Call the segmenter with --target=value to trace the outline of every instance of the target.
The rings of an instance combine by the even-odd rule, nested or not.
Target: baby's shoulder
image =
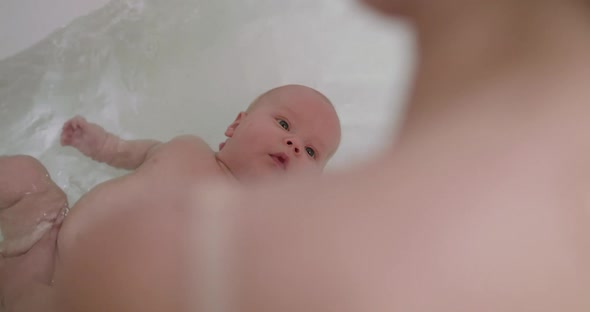
[[[182,183],[194,181],[205,176],[210,176],[217,172],[219,167],[216,162],[215,153],[202,138],[191,135],[183,135],[174,138],[155,147],[147,157],[145,161],[137,171],[140,175],[146,174],[150,179],[154,179],[160,180],[172,177],[174,180],[165,180],[171,183]]]
[[[171,146],[199,148],[205,148],[209,150],[212,150],[209,146],[201,137],[193,135],[190,135],[186,134],[188,135],[183,135],[177,136],[173,138],[169,141],[166,144]]]
[[[159,148],[158,153],[164,155],[173,156],[171,157],[181,156],[185,156],[190,155],[193,157],[199,155],[203,156],[215,154],[208,144],[201,138],[197,136],[193,135],[181,135],[174,138],[167,142],[162,144]]]
[[[202,167],[209,165],[215,161],[215,153],[203,139],[197,136],[191,135],[180,135],[158,146],[149,157],[147,163],[150,168],[156,168],[168,170],[174,170],[174,168],[180,168],[184,171],[190,168],[195,168],[202,169]]]

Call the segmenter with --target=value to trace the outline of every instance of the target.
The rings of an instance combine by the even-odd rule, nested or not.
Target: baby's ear
[[[235,130],[239,125],[243,118],[244,118],[248,115],[247,114],[246,112],[240,112],[236,118],[227,128],[225,133],[226,137],[232,137],[235,131]]]

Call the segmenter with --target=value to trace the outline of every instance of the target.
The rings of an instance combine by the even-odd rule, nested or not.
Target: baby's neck
[[[218,157],[218,153],[215,153],[215,159],[219,167],[225,176],[232,180],[233,181],[237,181],[237,179],[228,166]]]

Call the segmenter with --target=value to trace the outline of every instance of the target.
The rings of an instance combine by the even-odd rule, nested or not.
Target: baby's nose
[[[295,154],[299,154],[300,153],[300,149],[297,144],[295,144],[294,140],[290,139],[289,138],[286,142],[286,144],[294,149]]]

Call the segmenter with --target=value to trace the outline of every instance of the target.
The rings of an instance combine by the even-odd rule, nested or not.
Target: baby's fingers
[[[72,145],[74,140],[77,136],[81,136],[85,126],[87,122],[82,116],[76,116],[65,122],[62,128],[62,134],[61,132],[60,142],[62,146],[68,145]]]
[[[84,118],[78,115],[77,115],[65,122],[62,128],[62,131],[65,131],[67,129],[81,129],[87,122]]]
[[[79,130],[80,127],[68,122],[68,123],[64,124],[61,135],[60,140],[61,145],[63,146],[72,144],[74,137]]]

